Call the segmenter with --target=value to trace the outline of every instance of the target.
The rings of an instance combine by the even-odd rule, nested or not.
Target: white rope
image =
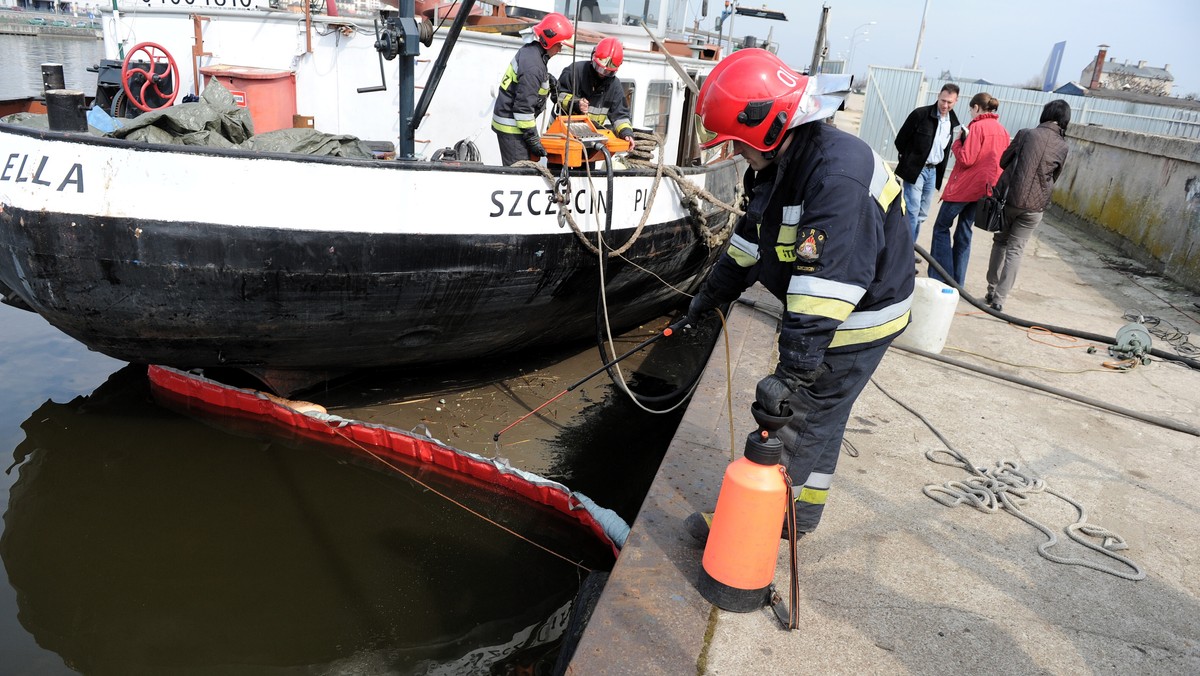
[[[710,249],[722,246],[736,223],[736,218],[726,218],[716,230],[709,230],[707,222],[708,218],[700,207],[701,201],[706,201],[736,217],[744,213],[735,206],[725,203],[706,190],[691,183],[674,167],[666,164],[660,150],[658,162],[650,162],[630,157],[625,158],[627,166],[654,169],[655,177],[642,216],[632,235],[622,246],[607,253],[609,257],[620,257],[638,240],[651,214],[652,208],[664,175],[672,179],[681,195],[680,202],[688,211],[698,238]],[[573,213],[565,206],[559,210],[560,216],[571,228],[581,243],[593,254],[599,254],[600,250],[593,244],[575,220]],[[543,176],[553,189],[557,184],[557,178],[544,166],[536,162],[521,160],[511,166],[533,168]],[[662,139],[655,135],[635,132],[635,136],[639,139],[639,150],[645,150],[646,145],[662,148]],[[742,189],[739,181],[736,187],[735,203],[739,202]],[[590,170],[585,169],[586,173],[590,176]]]
[[[604,274],[605,266],[603,249],[606,248],[599,222],[597,222],[596,238],[597,242],[593,250],[598,255],[598,267],[600,278],[600,293],[605,332],[610,353],[614,356],[618,354],[611,326],[607,302],[606,285]],[[690,400],[691,395],[698,386],[700,378],[696,379],[688,393],[675,404],[664,410],[654,410],[644,405],[638,398],[636,394],[629,389],[619,363],[615,363],[611,366],[615,369],[616,376],[613,381],[635,406],[648,413],[662,415],[672,412]],[[587,175],[590,187],[595,188],[591,185],[592,177],[589,168]]]
[[[978,467],[957,450],[924,416],[889,393],[872,377],[871,382],[887,397],[914,415],[930,429],[946,448],[927,451],[925,457],[932,462],[963,469],[974,476],[964,481],[950,481],[941,485],[929,484],[922,489],[926,496],[948,507],[966,504],[986,513],[995,513],[1002,509],[1031,525],[1046,536],[1047,540],[1038,546],[1038,553],[1046,559],[1059,564],[1082,566],[1128,580],[1136,581],[1144,579],[1146,575],[1140,565],[1115,552],[1129,548],[1123,538],[1101,526],[1087,523],[1087,511],[1077,500],[1046,486],[1045,481],[1024,470],[1019,463],[1009,460],[997,461],[994,468]],[[1132,572],[1116,569],[1083,558],[1059,556],[1049,550],[1059,542],[1056,533],[1048,527],[1026,514],[1022,508],[1034,494],[1047,493],[1075,507],[1077,519],[1063,529],[1070,539],[1087,548],[1127,566]],[[949,460],[938,459],[939,454],[949,456]]]
[[[941,485],[929,484],[922,489],[925,495],[950,508],[964,503],[984,512],[993,513],[1002,509],[1019,518],[1043,533],[1048,539],[1037,547],[1039,554],[1050,561],[1061,564],[1082,566],[1122,578],[1135,581],[1145,579],[1145,572],[1138,564],[1115,552],[1129,548],[1121,536],[1099,525],[1087,523],[1086,509],[1076,500],[1047,486],[1045,481],[1024,470],[1019,463],[1009,460],[997,461],[995,467],[976,467],[958,451],[936,449],[925,452],[926,458],[935,463],[959,467],[975,475],[964,481],[950,481]],[[1022,507],[1037,493],[1044,493],[1060,499],[1074,507],[1077,515],[1075,521],[1063,528],[1070,539],[1085,547],[1128,566],[1133,572],[1115,569],[1083,558],[1056,555],[1049,550],[1058,543],[1058,536],[1050,528],[1026,514]],[[953,460],[947,461],[936,459],[937,454],[946,454]]]

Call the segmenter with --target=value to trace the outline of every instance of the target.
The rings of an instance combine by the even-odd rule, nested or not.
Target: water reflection
[[[0,552],[17,600],[19,621],[41,646],[60,655],[69,667],[87,674],[281,671],[287,673],[477,673],[500,660],[531,660],[561,633],[567,610],[584,572],[521,541],[394,474],[327,449],[240,429],[236,435],[153,405],[143,368],[129,367],[117,372],[92,394],[63,404],[46,401],[22,424],[26,437],[13,452],[18,478],[11,488]],[[612,564],[604,545],[556,513],[509,496],[428,474],[421,479],[590,568]]]
[[[64,67],[64,80],[67,88],[83,91],[88,96],[95,95],[97,75],[86,70],[100,62],[104,55],[103,42],[93,36],[73,37],[42,35],[0,35],[0,63],[5,64],[0,70],[0,100],[6,99],[39,96],[42,92],[41,63],[61,63]]]

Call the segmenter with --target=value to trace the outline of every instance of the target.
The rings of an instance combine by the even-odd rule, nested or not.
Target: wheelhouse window
[[[652,81],[647,85],[646,103],[642,127],[651,129],[655,133],[666,139],[668,133],[673,85],[672,81]]]
[[[555,10],[574,20],[578,13],[578,20],[582,22],[591,22],[635,26],[639,25],[639,21],[643,21],[652,28],[659,28],[660,14],[662,10],[661,0],[555,0]],[[688,4],[674,0],[675,4],[681,4],[684,9]]]

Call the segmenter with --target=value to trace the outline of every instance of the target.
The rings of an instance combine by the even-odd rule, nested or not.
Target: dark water
[[[440,492],[571,561],[566,561],[494,526],[385,467],[263,427],[182,412],[154,396],[144,370],[91,352],[32,314],[0,304],[0,505],[4,520],[0,540],[0,674],[411,674],[550,673],[575,595],[590,570],[607,570],[613,564],[611,549],[560,515],[511,495],[411,467],[404,468]],[[593,344],[419,374],[367,373],[317,388],[302,396],[344,416],[411,429],[418,426],[449,444],[559,481],[632,522],[683,411],[657,416],[638,409],[601,374],[492,441],[495,433],[585,376],[602,363]],[[68,85],[92,91],[95,78],[81,69],[99,59],[100,43],[0,35],[0,98],[34,95],[40,90],[39,63],[64,61]],[[710,330],[664,341],[622,364],[636,390],[661,395],[703,365],[714,337]],[[618,354],[660,329],[661,322],[618,338]]]
[[[0,479],[4,511],[0,550],[7,583],[0,586],[0,671],[7,673],[165,674],[182,673],[549,673],[572,601],[588,570],[612,567],[611,550],[562,516],[509,495],[409,467],[427,484],[580,565],[571,564],[501,530],[389,470],[333,449],[286,438],[276,430],[183,414],[156,401],[143,370],[90,352],[30,314],[0,304],[0,453],[8,470]],[[536,417],[504,434],[499,452],[515,465],[560,481],[632,520],[680,416],[651,416],[633,407],[601,376]],[[451,444],[487,446],[498,426],[548,399],[600,363],[594,346],[441,373],[442,381],[385,374],[355,377],[309,394],[335,410],[407,426],[414,419]],[[702,364],[712,337],[694,336],[650,353],[630,378],[645,390],[670,389],[661,374]],[[649,326],[623,342],[624,346],[654,333]]]

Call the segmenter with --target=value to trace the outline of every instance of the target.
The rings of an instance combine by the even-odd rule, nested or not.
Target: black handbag
[[[1007,185],[1002,193],[999,188],[993,189],[992,194],[978,200],[976,208],[976,217],[974,223],[976,227],[987,232],[999,232],[1004,229],[1004,212],[1007,195]]]
[[[992,189],[990,193],[977,201],[974,225],[981,230],[994,233],[1004,230],[1006,225],[1004,214],[1009,186],[1010,172],[1014,172],[1020,158],[1021,147],[1018,147],[1011,167],[1003,172],[996,185]]]

